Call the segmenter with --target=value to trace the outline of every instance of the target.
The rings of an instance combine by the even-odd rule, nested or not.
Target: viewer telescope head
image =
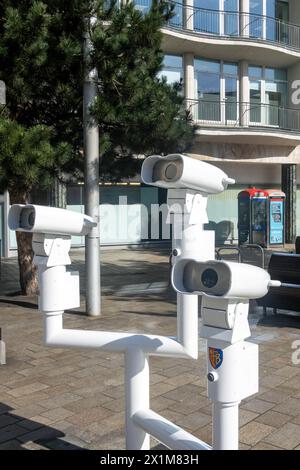
[[[141,176],[144,183],[155,186],[169,189],[176,188],[188,189],[209,194],[217,194],[226,190],[229,184],[233,184],[236,182],[220,169],[212,165],[181,154],[171,154],[165,157],[157,156],[151,156],[146,158],[142,166]]]
[[[214,297],[245,299],[257,299],[265,296],[271,286],[277,286],[281,284],[276,281],[271,281],[270,275],[264,270],[255,266],[246,264],[220,261],[215,260],[204,262],[196,261],[192,259],[181,259],[173,266],[172,275],[172,285],[177,292],[185,294],[191,294],[204,295]]]
[[[92,228],[97,225],[92,218],[86,215],[67,210],[51,207],[36,205],[16,205],[11,206],[8,217],[8,224],[10,229],[13,230],[34,233],[65,235],[71,236],[72,235],[83,236],[88,234]]]

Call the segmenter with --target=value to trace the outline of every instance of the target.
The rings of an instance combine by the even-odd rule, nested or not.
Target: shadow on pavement
[[[280,328],[284,328],[286,327],[291,328],[300,329],[300,314],[295,312],[288,312],[284,313],[270,314],[267,316],[263,317],[263,316],[259,319],[258,324],[260,326],[264,326]]]
[[[8,298],[2,299],[4,298],[0,299],[0,303],[18,306],[24,308],[36,310],[38,309],[38,305],[35,303],[26,301],[12,300]]]
[[[62,439],[65,435],[64,433],[54,428],[17,415],[12,412],[12,408],[0,401],[0,450],[29,450],[34,447],[34,444],[38,444],[38,446],[41,450],[45,449],[68,450],[85,450],[85,449],[77,445]],[[25,446],[30,442],[30,445]]]

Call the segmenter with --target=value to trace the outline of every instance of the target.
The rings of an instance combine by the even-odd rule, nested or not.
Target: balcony
[[[205,9],[190,6],[184,7],[181,3],[171,2],[174,6],[174,11],[175,15],[169,22],[169,26],[184,29],[188,29],[192,26],[193,31],[200,34],[207,35],[221,36],[231,38],[239,38],[256,41],[267,41],[290,49],[294,49],[300,52],[300,26],[287,23],[275,18],[247,13],[235,12],[228,12]]]
[[[188,52],[188,47],[194,42],[193,52],[214,58],[217,44],[221,49],[217,54],[225,54],[224,59],[250,60],[267,61],[267,65],[278,63],[283,66],[292,65],[300,56],[300,26],[284,22],[275,18],[247,13],[218,11],[183,5],[175,2],[171,2],[174,6],[174,16],[170,19],[167,27],[163,28],[165,36],[164,45],[170,53]],[[265,57],[266,49],[270,52],[270,56]],[[236,48],[237,45],[249,47]],[[190,45],[183,45],[188,41]],[[175,41],[181,37],[181,41]]]
[[[187,100],[187,107],[190,111],[193,117],[194,122],[199,125],[198,134],[200,140],[211,139],[215,141],[243,143],[253,143],[253,137],[255,136],[255,143],[265,144],[300,145],[300,110],[259,103],[246,103],[229,100],[225,101]]]

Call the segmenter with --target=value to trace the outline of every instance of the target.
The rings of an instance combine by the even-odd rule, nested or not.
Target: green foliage
[[[47,187],[51,184],[55,175],[60,167],[64,162],[69,150],[67,144],[60,144],[55,147],[50,143],[51,135],[49,128],[41,125],[37,125],[27,129],[13,121],[8,119],[0,118],[0,189],[7,189],[16,197],[17,195],[28,196],[33,187],[37,186],[42,188]]]
[[[181,93],[181,85],[169,86],[164,79],[158,79],[157,76],[162,67],[163,57],[161,50],[162,34],[160,30],[173,13],[173,9],[167,2],[154,0],[150,12],[144,15],[134,7],[133,3],[127,3],[118,14],[113,9],[110,13],[110,22],[104,27],[94,26],[91,31],[93,47],[92,64],[99,72],[99,94],[93,110],[101,130],[102,176],[106,178],[114,174],[117,180],[124,172],[134,175],[140,162],[130,157],[141,154],[180,152],[187,150],[193,139],[195,128],[192,124],[190,115],[184,110],[184,100]],[[102,20],[106,19],[105,11],[97,15]]]
[[[82,145],[82,99],[83,73],[82,40],[84,28],[84,15],[88,14],[84,0],[1,0],[0,7],[0,78],[6,82],[7,88],[7,111],[9,118],[28,128],[38,125],[51,127],[51,142],[55,145],[64,142],[70,144],[70,151],[69,158],[62,169],[76,169],[82,159],[80,152]]]
[[[139,161],[135,155],[146,155],[153,152],[164,153],[186,150],[193,139],[194,129],[185,110],[179,86],[170,86],[163,80],[157,79],[157,73],[161,70],[163,57],[161,50],[162,35],[160,29],[172,14],[172,9],[165,0],[154,0],[150,13],[143,15],[129,2],[118,9],[114,1],[109,5],[105,0],[0,0],[0,79],[7,83],[7,99],[6,116],[32,132],[44,129],[41,137],[43,141],[45,126],[49,128],[49,144],[56,150],[58,145],[69,148],[68,158],[61,162],[61,172],[80,174],[83,168],[82,145],[82,92],[84,71],[83,60],[83,40],[87,19],[96,14],[98,20],[91,30],[91,36],[94,49],[89,66],[97,67],[99,79],[98,85],[99,95],[92,112],[100,126],[101,175],[106,178],[116,179],[136,173]]]

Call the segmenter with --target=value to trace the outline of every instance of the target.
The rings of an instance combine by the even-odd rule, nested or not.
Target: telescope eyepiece
[[[218,275],[216,271],[213,269],[209,268],[205,270],[204,270],[201,277],[201,281],[204,286],[209,289],[215,287],[218,282]]]
[[[34,226],[35,222],[35,210],[32,208],[26,208],[26,207],[22,209],[20,213],[20,228],[27,230],[31,230]]]

